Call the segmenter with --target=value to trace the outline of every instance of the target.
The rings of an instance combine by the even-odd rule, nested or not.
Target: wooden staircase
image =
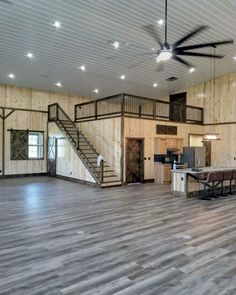
[[[97,158],[99,155],[94,146],[90,143],[86,137],[77,127],[74,123],[59,105],[57,103],[48,106],[48,122],[54,122],[62,133],[67,139],[71,145],[75,152],[94,178],[97,184],[102,187],[107,187],[120,185],[122,184],[119,177],[115,173],[107,163],[106,161],[101,161],[101,164],[98,168],[97,163]]]

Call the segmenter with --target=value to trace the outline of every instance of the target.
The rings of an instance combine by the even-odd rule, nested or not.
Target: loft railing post
[[[59,120],[59,107],[57,102],[56,107],[56,119]]]
[[[96,99],[95,104],[95,119],[97,119],[97,111],[98,109],[97,106],[98,108],[97,103],[98,103]]]
[[[50,122],[50,105],[48,105],[48,122]]]
[[[124,116],[125,106],[125,96],[123,92],[121,95],[121,116]]]
[[[155,120],[156,116],[156,102],[157,101],[153,100],[153,117]]]
[[[80,144],[79,139],[80,133],[79,132],[79,128],[77,128],[77,150],[79,150],[79,146]]]
[[[102,185],[103,182],[104,168],[104,160],[101,160],[100,167],[100,179]]]
[[[183,121],[184,118],[183,117],[183,108],[182,104],[179,104],[180,120],[182,123]]]
[[[204,121],[204,109],[202,107],[201,112],[201,122],[203,125]]]
[[[142,106],[140,104],[139,106],[139,116],[141,119],[142,110]]]
[[[76,123],[77,117],[77,105],[75,105],[74,108],[74,120]]]

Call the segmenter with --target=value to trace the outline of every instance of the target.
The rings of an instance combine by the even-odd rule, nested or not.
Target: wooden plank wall
[[[236,73],[230,73],[215,79],[215,92],[214,89],[214,81],[210,80],[179,92],[187,91],[187,104],[204,108],[204,124],[216,124],[213,126],[205,126],[204,132],[216,132],[220,134],[221,140],[222,141],[212,142],[212,164],[218,167],[228,165],[232,167],[236,167],[236,150],[235,148],[236,144],[236,93]],[[163,97],[162,100],[168,100],[168,97]],[[226,124],[235,122],[233,124]]]
[[[121,158],[122,153],[121,142],[121,117],[116,117],[118,118],[113,118],[84,122],[78,124],[79,127],[86,136],[90,142],[94,145],[95,149],[101,154],[118,176],[120,176]]]
[[[212,149],[212,165],[219,167],[226,166],[236,167],[236,160],[233,159],[236,157],[236,89],[236,73],[231,73],[215,79],[215,97],[214,94],[214,82],[210,81],[200,84],[187,90],[188,98],[192,104],[197,100],[200,105],[200,100],[202,100],[202,104],[204,108],[204,124],[215,124],[212,126],[205,126],[205,132],[218,132],[222,140],[218,141],[214,141],[211,143]],[[235,124],[226,124],[231,122]]]
[[[191,124],[185,124],[170,122],[164,122],[160,121],[150,120],[131,118],[124,118],[124,138],[144,138],[144,157],[149,158],[150,156],[150,160],[145,160],[144,167],[144,179],[154,179],[154,139],[158,137],[169,138],[184,138],[184,146],[188,145],[188,133],[199,134],[204,134],[204,126],[195,125]],[[169,125],[173,125],[177,126],[178,130],[176,136],[170,135],[162,135],[156,134],[156,125],[158,124]],[[125,160],[125,148],[124,151],[124,182],[125,180],[125,169],[126,165]]]
[[[5,170],[5,175],[16,174],[41,173],[46,171],[47,149],[46,145],[47,131],[47,114],[25,111],[16,111],[5,120]],[[58,102],[65,111],[68,112],[72,119],[74,115],[74,104],[84,102],[89,100],[89,98],[67,95],[32,89],[19,87],[10,85],[0,85],[0,106],[5,107],[20,108],[47,111],[48,105],[52,103]],[[11,128],[20,129],[40,130],[45,132],[45,139],[44,137],[45,147],[44,152],[45,160],[10,161],[10,133],[6,130]],[[3,162],[2,155],[2,143],[3,139],[2,122],[0,118],[0,175],[2,175]]]
[[[95,181],[88,170],[76,154],[66,138],[65,139],[63,135],[58,128],[55,123],[49,123],[48,126],[48,133],[50,137],[54,137],[58,139],[57,149],[56,168],[56,175],[72,178],[77,179],[82,181],[95,183]]]

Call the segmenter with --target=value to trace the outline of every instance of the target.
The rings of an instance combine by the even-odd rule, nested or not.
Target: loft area
[[[112,117],[117,116],[127,116],[150,119],[163,120],[167,120],[181,122],[200,124],[203,124],[203,108],[182,104],[176,101],[169,102],[142,97],[136,96],[129,94],[119,94],[105,98],[104,98],[89,102],[82,103],[75,106],[75,122],[82,122],[88,120],[92,120]]]

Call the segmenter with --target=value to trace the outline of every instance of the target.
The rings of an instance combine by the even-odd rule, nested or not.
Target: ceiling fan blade
[[[173,49],[174,49],[184,42],[188,39],[189,39],[198,33],[199,33],[209,27],[207,26],[199,26],[199,27],[195,29],[186,35],[182,38],[177,41],[173,44]]]
[[[148,25],[144,25],[143,28],[160,46],[162,48],[163,48],[163,44],[162,44],[158,33],[154,25],[150,24]]]
[[[208,43],[198,44],[194,45],[186,46],[175,48],[175,51],[181,51],[194,49],[208,47],[212,47],[226,44],[230,44],[234,43],[234,40],[230,39],[232,40],[227,40],[216,42],[212,42]]]
[[[215,55],[202,53],[192,52],[180,52],[182,51],[176,53],[177,55],[192,56],[201,57],[214,58],[218,58],[220,59],[224,57],[223,55]]]
[[[183,64],[189,68],[193,67],[193,65],[192,65],[188,62],[185,60],[175,55],[173,55],[172,58],[173,59]]]

